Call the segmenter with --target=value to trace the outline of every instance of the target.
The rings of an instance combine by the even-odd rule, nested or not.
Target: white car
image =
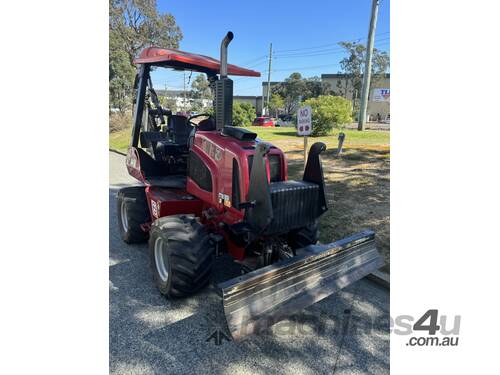
[[[295,127],[295,123],[293,121],[293,117],[290,115],[280,115],[277,121],[276,122],[276,126],[281,127]]]

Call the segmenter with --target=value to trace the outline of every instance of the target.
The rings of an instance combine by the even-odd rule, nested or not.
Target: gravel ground
[[[110,152],[110,187],[109,191],[110,235],[110,268],[109,272],[110,318],[109,328],[110,342],[110,372],[114,374],[196,374],[200,373],[233,374],[389,374],[389,292],[367,280],[362,280],[306,309],[300,314],[277,324],[264,334],[247,337],[241,342],[221,340],[217,346],[215,340],[206,340],[215,332],[226,333],[221,303],[211,286],[191,298],[170,301],[162,297],[153,285],[146,245],[127,245],[121,241],[116,221],[116,193],[119,187],[137,183],[126,172],[123,155]],[[220,259],[217,268],[225,278],[230,272],[229,259]]]

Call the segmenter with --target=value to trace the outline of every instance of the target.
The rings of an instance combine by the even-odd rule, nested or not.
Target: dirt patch
[[[329,209],[320,219],[320,241],[327,242],[339,239],[364,229],[373,229],[376,233],[377,247],[387,262],[382,271],[390,273],[390,152],[388,147],[375,147],[370,149],[358,148],[345,149],[341,159],[335,158],[335,150],[327,150],[322,157],[327,197]],[[303,171],[303,155],[302,151],[290,149],[286,152],[289,168],[289,175],[291,179],[301,179]]]
[[[109,119],[109,132],[112,133],[121,131],[130,128],[130,124],[132,123],[132,113],[130,112],[127,112],[123,113],[114,113],[110,114]]]

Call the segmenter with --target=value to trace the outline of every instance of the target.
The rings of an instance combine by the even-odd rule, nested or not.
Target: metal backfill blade
[[[301,254],[219,284],[223,299],[223,304],[228,326],[233,338],[237,339],[252,333],[257,333],[290,315],[320,300],[362,278],[382,265],[383,261],[375,246],[375,234],[371,231],[364,231],[338,241],[324,245],[312,245],[304,248]]]

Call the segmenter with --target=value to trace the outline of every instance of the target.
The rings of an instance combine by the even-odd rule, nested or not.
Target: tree
[[[130,104],[129,95],[132,90],[132,86],[135,74],[135,70],[129,61],[128,55],[121,47],[120,39],[114,34],[110,34],[109,47],[109,102],[110,108],[116,108],[123,114]]]
[[[295,112],[303,94],[306,90],[306,86],[304,81],[300,73],[293,73],[283,82],[278,84],[271,88],[272,92],[281,96],[284,100],[284,109],[287,114]]]
[[[212,99],[212,93],[210,88],[209,83],[205,76],[205,74],[200,74],[192,81],[191,86],[190,96],[195,99]]]
[[[249,103],[238,102],[234,101],[233,104],[233,126],[250,126],[256,114],[255,108]]]
[[[175,19],[170,13],[159,13],[157,9],[156,0],[110,0],[110,31],[117,32],[120,36],[123,42],[123,47],[129,56],[131,64],[135,57],[145,48],[149,46],[156,45],[166,48],[178,48],[179,42],[182,38],[182,34],[179,27],[176,24]]]
[[[167,13],[158,13],[155,0],[109,0],[109,67],[110,107],[122,110],[125,103],[131,103],[130,99],[135,70],[132,62],[142,50],[148,46],[157,45],[167,48],[178,48],[179,42],[182,38],[182,34],[172,15]]]
[[[165,95],[159,95],[158,98],[161,105],[164,109],[168,109],[172,111],[172,113],[176,113],[178,111],[177,104],[176,100],[174,98],[170,98]]]
[[[354,42],[340,42],[339,45],[347,51],[348,56],[343,58],[340,62],[341,71],[348,76],[343,86],[339,81],[337,88],[340,89],[341,95],[347,98],[349,90],[352,90],[354,100],[360,94],[356,94],[361,92],[362,78],[366,56],[366,47],[362,44]],[[389,56],[386,52],[378,50],[374,47],[372,62],[372,75],[371,86],[376,85],[389,68],[390,61]]]
[[[195,112],[199,112],[198,113],[203,111],[204,113],[204,107],[202,101],[199,99],[190,100],[190,104],[189,111]]]
[[[301,74],[296,72],[291,74],[285,81],[275,85],[271,89],[273,94],[276,94],[283,98],[284,102],[283,108],[287,114],[292,114],[296,112],[298,105],[301,101],[321,95],[330,94],[331,90],[329,84],[321,81],[320,77],[302,78]]]
[[[275,117],[277,117],[277,114],[278,110],[283,108],[284,106],[284,100],[280,95],[276,93],[272,93],[270,99],[269,107],[270,111],[274,111]]]
[[[352,121],[351,114],[351,103],[350,101],[339,96],[327,95],[323,95],[316,98],[310,98],[303,103],[306,105],[310,105],[312,110],[312,124],[313,129],[312,136],[324,136],[329,134],[334,127],[342,128],[344,124],[348,123]]]
[[[305,81],[306,89],[302,97],[303,100],[306,100],[310,98],[314,98],[323,95],[329,95],[333,93],[329,83],[321,81],[321,77],[316,77],[306,78]]]

